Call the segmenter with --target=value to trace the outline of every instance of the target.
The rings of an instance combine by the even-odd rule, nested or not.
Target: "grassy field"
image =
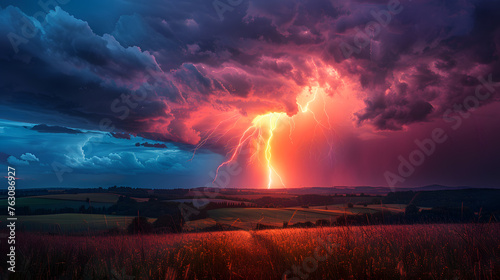
[[[328,213],[339,216],[340,215],[352,215],[378,212],[379,211],[371,209],[361,206],[356,206],[352,208],[345,207],[341,205],[332,205],[327,207],[327,209],[323,206],[311,207],[307,209],[301,208],[286,208],[289,209],[301,209],[302,211],[309,212]]]
[[[119,195],[110,193],[80,193],[76,194],[57,194],[51,195],[35,196],[35,198],[53,199],[62,200],[82,201],[86,201],[88,197],[88,200],[89,198],[91,202],[109,203],[113,204],[117,202],[119,197]]]
[[[441,225],[426,225],[342,227],[307,229],[287,229],[256,231],[242,231],[141,236],[67,237],[30,234],[18,234],[18,247],[19,256],[15,272],[10,279],[232,279],[321,279],[500,279],[500,224]]]
[[[38,215],[30,216],[17,216],[18,220],[17,223],[19,231],[40,232],[64,234],[85,233],[92,232],[90,233],[100,232],[114,228],[125,229],[134,217],[128,216],[99,215],[93,214],[80,214],[73,213],[69,214]],[[2,221],[6,221],[6,216],[0,216]],[[155,219],[150,219],[151,223]]]
[[[405,210],[407,206],[406,204],[375,204],[373,205],[368,205],[368,208],[380,211],[383,210],[384,210],[397,213],[405,212]]]
[[[298,209],[291,208],[287,209],[275,208],[226,208],[222,209],[208,210],[209,217],[222,224],[229,225],[243,229],[255,229],[257,223],[274,226],[282,227],[284,222],[295,223],[309,221],[314,222],[320,219],[325,219],[329,220],[340,215],[339,213],[325,211],[321,212],[308,209],[296,208]]]
[[[83,200],[72,200],[60,199],[37,197],[22,197],[16,199],[16,207],[23,207],[28,206],[33,211],[37,209],[52,209],[52,210],[64,208],[70,208],[77,209],[82,206],[89,207],[89,203],[88,203]],[[113,203],[105,202],[91,202],[92,207],[108,207],[114,204]],[[7,206],[7,200],[5,199],[0,200],[0,205]]]
[[[360,205],[354,205],[353,208],[348,208],[346,204],[335,204],[333,205],[326,205],[327,209],[333,211],[337,211],[342,212],[346,211],[348,215],[349,213],[354,214],[359,214],[357,213],[365,214],[378,212],[382,210],[397,213],[404,212],[407,205],[403,204],[382,204],[384,205],[376,204],[369,204],[365,207]],[[326,206],[311,206],[310,209],[315,209],[324,210]]]
[[[204,203],[214,202],[215,203],[226,203],[236,205],[243,203],[247,206],[250,206],[255,205],[254,203],[243,201],[230,200],[226,199],[210,198],[202,198],[204,199],[199,201],[201,201]],[[193,199],[178,199],[174,200],[164,200],[168,202],[174,201],[172,202],[187,203],[192,203],[193,201]]]
[[[237,199],[250,200],[259,199],[264,197],[281,198],[296,198],[297,196],[298,195],[294,195],[282,193],[270,193],[268,194],[222,194],[225,198],[232,199],[230,198]]]
[[[191,221],[187,221],[185,228],[186,231],[202,230],[208,227],[214,226],[218,223],[228,226],[246,230],[250,230],[255,229],[257,223],[273,226],[282,227],[284,222],[294,223],[310,221],[313,223],[320,219],[325,219],[333,222],[338,216],[344,215],[344,210],[330,210],[295,208],[288,208],[284,209],[276,208],[223,208],[208,211],[209,218]],[[67,214],[36,215],[28,216],[19,216],[20,229],[26,231],[35,232],[33,231],[56,233],[78,233],[102,231],[115,227],[123,229],[127,226],[134,217],[127,216],[104,215],[73,213]],[[50,207],[60,207],[69,201],[63,200],[59,200],[35,198],[22,198],[23,203],[34,202]],[[346,214],[355,214],[357,210],[349,209]],[[55,204],[41,204],[51,202]]]
[[[192,231],[199,231],[205,229],[209,227],[212,227],[216,225],[217,221],[211,218],[206,218],[204,219],[197,220],[191,221],[187,221],[183,227],[183,230],[187,232]]]
[[[217,223],[245,230],[254,230],[258,223],[270,226],[282,227],[284,222],[291,224],[310,221],[314,223],[318,220],[322,219],[330,221],[335,221],[337,217],[344,215],[356,215],[362,213],[374,213],[381,210],[380,205],[360,206],[349,208],[342,205],[329,205],[327,210],[322,206],[307,208],[227,208],[208,210],[208,218],[199,220],[188,221],[184,227],[185,231],[196,231],[215,226]],[[63,214],[20,216],[19,221],[22,230],[33,232],[35,231],[55,233],[78,233],[102,231],[115,227],[123,229],[128,225],[133,217],[128,216],[98,215],[73,213],[69,214]],[[29,205],[33,210],[38,207],[55,209],[65,207],[74,207],[76,202],[88,206],[84,201],[73,201],[62,199],[50,199],[30,197],[17,199],[17,205]],[[401,211],[402,206],[394,205],[387,205],[382,209],[392,211]]]

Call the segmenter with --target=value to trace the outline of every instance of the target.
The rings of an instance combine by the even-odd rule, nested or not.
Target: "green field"
[[[351,208],[338,206],[329,206],[327,211],[324,206],[319,206],[317,207],[304,208],[298,207],[287,208],[285,209],[295,210],[299,210],[305,212],[314,213],[327,214],[339,216],[342,215],[354,215],[362,213],[362,214],[369,213],[373,213],[377,212],[377,211],[369,209],[362,207],[355,207]]]
[[[52,210],[64,208],[70,208],[77,209],[82,206],[89,207],[89,203],[83,201],[71,200],[57,199],[37,197],[22,197],[16,199],[16,207],[29,207],[33,211],[37,209],[50,209]],[[114,204],[113,203],[105,202],[91,202],[90,206],[97,207],[108,207]],[[5,199],[0,200],[0,205],[7,206],[7,200]]]
[[[17,216],[18,229],[23,231],[36,232],[65,233],[75,233],[96,232],[103,231],[115,228],[124,229],[128,226],[134,217],[130,216],[97,215],[95,214],[78,214],[72,213],[70,214],[36,215],[32,216]],[[5,216],[1,216],[1,220],[5,221],[7,217]],[[148,219],[152,222],[156,219]]]
[[[324,219],[329,220],[341,215],[335,212],[321,211],[307,211],[311,209],[300,209],[302,208],[292,209],[266,208],[226,208],[222,209],[208,210],[209,217],[222,224],[229,225],[243,229],[254,229],[257,223],[282,227],[284,222],[294,223],[310,221],[314,222],[320,219]]]
[[[387,204],[379,205],[381,204],[377,204],[373,205],[368,205],[368,208],[380,211],[382,210],[399,213],[401,212],[405,212],[406,206],[408,205],[404,204]]]
[[[91,203],[97,202],[102,203],[110,203],[114,204],[118,201],[119,195],[111,193],[79,193],[77,194],[56,194],[52,195],[34,196],[34,198],[54,199],[61,200],[84,201],[85,201],[89,198]]]
[[[356,205],[351,209],[342,204],[325,206],[313,206],[309,208],[294,207],[290,208],[228,208],[208,210],[208,218],[204,219],[186,222],[185,231],[194,231],[212,227],[219,223],[223,225],[246,230],[255,229],[258,223],[271,226],[282,227],[284,221],[291,225],[296,223],[309,221],[314,223],[318,220],[322,219],[334,222],[339,216],[375,213],[383,209],[392,212],[399,212],[404,211],[406,205],[401,204],[373,205],[364,206]],[[133,218],[129,216],[97,215],[72,213],[70,214],[40,215],[19,217],[19,223],[23,230],[58,233],[75,233],[104,231],[114,228],[125,229]],[[89,198],[93,207],[108,207],[119,197],[114,194],[59,194],[43,196],[20,198],[16,200],[16,207],[29,206],[32,211],[44,208],[53,210],[68,207],[76,209],[82,206],[88,207],[87,197]],[[6,205],[6,199],[0,202]]]
[[[186,222],[186,230],[203,229],[207,227],[213,226],[217,223],[227,225],[246,230],[255,229],[257,223],[273,226],[282,227],[284,222],[289,222],[290,225],[296,223],[309,221],[314,223],[318,220],[323,219],[331,221],[335,221],[337,217],[346,215],[371,214],[382,211],[382,209],[393,212],[404,212],[405,205],[384,205],[383,207],[379,205],[369,205],[366,207],[357,205],[352,208],[348,208],[341,204],[327,206],[328,210],[325,209],[325,206],[317,206],[309,208],[294,207],[288,208],[226,208],[210,210],[208,212],[209,218],[200,220],[190,221]]]
[[[341,204],[337,204],[333,205],[326,205],[327,209],[331,211],[338,211],[342,213],[346,212],[348,214],[372,214],[383,210],[385,211],[396,212],[396,213],[400,212],[404,212],[407,205],[403,204],[382,204],[384,205],[376,204],[368,204],[365,208],[365,206],[356,205],[352,208],[347,207],[347,205]],[[324,210],[326,206],[311,206],[310,209]]]
[[[197,231],[202,230],[206,228],[215,226],[216,225],[216,221],[214,219],[210,218],[207,218],[198,220],[191,221],[187,221],[183,227],[183,230],[187,232],[193,231]]]
[[[198,230],[213,226],[218,222],[225,225],[247,230],[255,229],[257,223],[274,226],[282,227],[284,221],[291,224],[308,221],[315,222],[320,219],[334,220],[339,216],[344,212],[296,208],[283,209],[265,208],[225,208],[223,209],[216,209],[208,211],[209,218],[191,221],[187,221],[185,227],[186,231]],[[67,213],[69,214],[36,215],[28,216],[18,216],[18,223],[21,230],[33,232],[74,233],[105,231],[114,228],[125,229],[134,217],[130,216],[99,215],[93,214]],[[43,200],[39,198],[30,198],[31,203],[34,199]],[[7,216],[1,216],[4,220]],[[64,200],[59,200],[59,202],[64,202]],[[151,223],[155,219],[150,219]]]

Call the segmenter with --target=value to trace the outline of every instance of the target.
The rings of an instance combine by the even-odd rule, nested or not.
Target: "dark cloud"
[[[223,84],[226,90],[233,94],[243,97],[247,97],[249,95],[252,88],[252,83],[245,75],[241,75],[233,73],[228,73],[221,76],[224,80]]]
[[[43,133],[60,133],[75,134],[79,134],[83,133],[82,131],[65,127],[57,126],[51,126],[43,124],[39,124],[29,128],[32,130]]]
[[[500,4],[492,1],[437,2],[433,1],[400,1],[398,12],[388,13],[388,1],[352,1],[347,3],[330,1],[274,1],[264,0],[247,1],[225,13],[222,21],[209,1],[191,1],[173,2],[156,0],[147,5],[127,1],[120,11],[109,10],[109,20],[114,22],[115,28],[107,33],[95,33],[103,20],[82,12],[86,20],[59,8],[47,15],[45,24],[28,43],[19,44],[19,53],[14,53],[7,36],[11,32],[21,34],[27,18],[21,9],[10,6],[0,11],[3,21],[0,28],[2,61],[0,86],[5,104],[19,109],[61,113],[69,118],[79,118],[99,129],[103,120],[110,120],[111,127],[135,135],[148,135],[151,139],[177,141],[195,145],[203,132],[194,120],[199,120],[199,112],[210,110],[225,112],[235,110],[246,116],[272,111],[282,111],[292,115],[297,112],[296,98],[303,88],[317,81],[321,86],[339,84],[338,80],[325,74],[326,69],[334,68],[341,78],[355,83],[366,106],[354,115],[358,124],[372,124],[376,129],[397,130],[413,123],[429,121],[474,92],[478,75],[500,77],[499,49],[500,43]],[[354,49],[348,58],[341,48],[347,44]],[[494,97],[481,102],[481,106],[494,101]],[[28,65],[19,59],[29,56]],[[328,89],[329,95],[336,92],[333,86]],[[65,120],[51,124],[64,126]]]
[[[151,159],[149,149],[138,148],[131,154],[126,147],[119,151],[92,156],[80,153],[83,147],[71,153],[75,170],[109,170],[113,168],[126,175],[133,169],[149,171],[151,167],[176,170],[191,157],[191,151],[224,120],[232,120],[219,128],[232,129],[223,139],[206,142],[206,149],[196,153],[215,159],[210,150],[226,156],[232,143],[255,115],[271,112],[285,112],[290,116],[298,113],[297,96],[315,85],[323,87],[329,96],[346,95],[357,104],[335,104],[335,108],[346,111],[356,107],[351,116],[361,129],[340,133],[338,147],[344,142],[357,144],[345,152],[339,147],[338,157],[350,164],[345,170],[362,179],[369,172],[373,183],[383,172],[382,160],[389,164],[398,155],[386,153],[398,145],[428,136],[430,132],[403,137],[407,132],[443,123],[442,114],[473,95],[482,78],[500,81],[500,2],[485,0],[443,1],[400,1],[400,12],[388,14],[388,0],[350,1],[310,0],[258,0],[244,1],[220,19],[210,0],[167,1],[89,0],[86,9],[74,0],[47,15],[44,25],[27,41],[19,42],[16,53],[9,40],[9,34],[22,35],[31,26],[34,5],[23,1],[9,2],[15,5],[0,10],[0,87],[2,106],[0,117],[35,124],[43,123],[56,132],[68,127],[89,130],[107,130],[114,138],[143,137],[149,140],[139,146],[155,148],[151,141],[165,141],[171,149],[154,151],[165,155]],[[435,163],[429,165],[435,182],[445,174],[447,181],[473,179],[485,185],[498,182],[494,170],[498,168],[497,132],[482,136],[491,144],[474,146],[480,126],[464,125],[462,133],[473,138],[455,137],[444,154],[434,156]],[[24,159],[34,159],[24,151],[0,155],[0,160],[38,167],[43,163]],[[495,115],[491,109],[488,114],[477,116],[488,129],[485,134],[497,127]],[[499,99],[497,93],[479,103],[485,111]],[[86,135],[71,135],[67,132],[52,137],[83,137],[77,143],[84,142]],[[43,161],[48,159],[43,147],[34,152]],[[451,164],[449,159],[456,157],[458,149],[462,158]],[[186,158],[179,159],[174,148],[179,148]],[[406,133],[370,131],[379,130],[404,130]],[[346,141],[342,133],[355,134]],[[367,140],[361,137],[381,137],[385,139]],[[337,129],[337,118],[332,117],[332,125]],[[487,146],[481,155],[474,150]],[[219,162],[202,165],[208,169]],[[75,147],[75,142],[68,143],[68,148]],[[215,131],[214,136],[218,137],[223,133]],[[235,122],[242,115],[243,121]],[[344,176],[343,171],[334,175]]]
[[[119,139],[126,139],[130,140],[131,139],[131,135],[127,133],[121,133],[117,132],[119,133],[110,133],[112,137]]]
[[[486,77],[490,74],[498,76],[500,69],[498,53],[500,46],[498,38],[500,31],[499,13],[500,4],[489,1],[469,1],[440,3],[432,1],[424,1],[416,2],[400,1],[401,12],[396,14],[387,12],[387,1],[374,1],[350,5],[349,12],[330,21],[332,35],[327,42],[328,55],[326,59],[333,59],[338,69],[349,76],[358,78],[365,100],[366,107],[354,115],[359,123],[371,123],[376,129],[387,130],[399,129],[411,123],[429,120],[441,116],[442,112],[450,108],[456,103],[462,103],[467,96],[473,95],[479,76]],[[368,27],[375,22],[380,22],[373,13],[388,15],[390,20],[385,21],[386,27],[379,24],[376,36]],[[462,85],[465,76],[476,80],[474,84]],[[341,46],[351,46],[352,53],[342,52]],[[397,93],[402,83],[406,86],[404,95]],[[496,96],[481,103],[482,105],[495,101]]]
[[[156,148],[165,149],[167,148],[166,144],[160,143],[149,143],[147,142],[143,143],[139,143],[139,142],[135,144],[135,146],[140,147],[140,146],[152,148]]]

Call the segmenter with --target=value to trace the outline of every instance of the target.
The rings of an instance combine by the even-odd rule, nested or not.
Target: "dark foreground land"
[[[287,229],[151,235],[80,236],[56,236],[25,233],[18,236],[18,257],[15,274],[10,275],[10,279],[500,279],[500,224],[451,224],[360,226],[328,227],[303,229]]]

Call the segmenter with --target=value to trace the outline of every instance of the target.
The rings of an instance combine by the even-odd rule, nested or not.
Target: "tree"
[[[184,224],[185,224],[185,222],[181,215],[173,215],[167,214],[161,216],[153,223],[153,227],[157,230],[165,232],[181,232]]]
[[[347,204],[348,208],[353,208],[354,207],[353,203],[350,202]]]
[[[413,215],[418,214],[419,210],[419,208],[414,204],[409,204],[405,209],[405,215]]]
[[[152,232],[152,225],[148,220],[146,217],[144,217],[138,216],[140,217],[135,217],[127,228],[129,233],[132,234],[144,233],[148,233]]]
[[[330,221],[329,221],[325,219],[321,219],[316,221],[316,226],[323,227],[330,226]]]

